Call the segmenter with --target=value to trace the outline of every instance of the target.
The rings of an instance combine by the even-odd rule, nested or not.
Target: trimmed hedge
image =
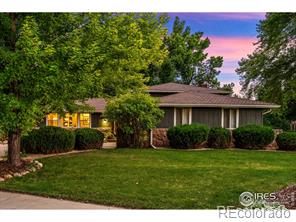
[[[264,147],[273,142],[274,138],[274,132],[272,128],[270,127],[259,125],[252,124],[250,125],[243,126],[238,128],[233,131],[233,137],[235,141],[234,141],[237,148],[254,149],[260,149]]]
[[[276,141],[278,145],[280,150],[296,151],[296,132],[285,132],[280,134],[279,134],[276,139]]]
[[[75,149],[79,150],[92,149],[97,149],[102,148],[103,143],[104,139],[104,134],[96,129],[86,128],[75,129],[76,140],[75,138]]]
[[[209,129],[206,125],[198,124],[192,124],[190,125],[182,125],[170,128],[168,130],[167,134],[170,144],[171,147],[176,148],[183,149],[194,148],[200,145],[207,140]]]
[[[35,129],[31,131],[28,135],[21,137],[21,150],[26,153],[33,153],[44,154],[57,153],[66,152],[70,151],[74,149],[75,141],[75,136],[74,132],[59,127],[49,126],[44,126],[39,129]]]
[[[208,147],[213,148],[227,148],[230,146],[231,140],[231,135],[230,131],[224,128],[218,127],[214,127],[210,129],[207,142],[208,142]]]

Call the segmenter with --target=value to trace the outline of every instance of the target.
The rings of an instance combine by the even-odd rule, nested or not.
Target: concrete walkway
[[[93,204],[82,203],[78,202],[62,200],[50,198],[36,196],[24,194],[5,192],[0,191],[0,210],[3,209],[120,209],[120,208],[101,205]]]

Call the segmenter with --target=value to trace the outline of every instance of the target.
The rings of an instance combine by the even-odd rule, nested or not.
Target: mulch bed
[[[276,193],[276,200],[274,200],[282,205],[283,205],[288,209],[296,209],[296,185],[292,185],[292,186],[287,187],[277,192]]]
[[[6,161],[0,161],[0,177],[3,177],[4,175],[16,173],[21,173],[23,171],[28,170],[29,162],[29,161],[22,160],[21,165],[16,167],[15,167],[11,165]]]

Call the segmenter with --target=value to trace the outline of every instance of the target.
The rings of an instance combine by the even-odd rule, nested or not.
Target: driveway
[[[0,191],[0,210],[3,209],[120,209],[120,208],[101,205],[93,204],[82,203],[78,202],[62,200],[50,198],[36,196],[24,194],[5,192]]]

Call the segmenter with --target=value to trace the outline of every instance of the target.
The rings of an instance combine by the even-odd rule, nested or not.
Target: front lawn
[[[133,149],[118,149],[114,150],[100,150],[88,153],[59,156],[39,160],[45,165],[41,171],[0,183],[0,189],[10,190],[55,197],[103,204],[121,206],[129,208],[159,208],[172,209],[181,208],[185,209],[192,208],[199,209],[210,208],[214,209],[219,205],[224,205],[240,206],[238,200],[239,194],[245,191],[258,192],[271,192],[296,182],[296,153],[288,152],[271,152],[236,150],[181,151],[171,150]]]

